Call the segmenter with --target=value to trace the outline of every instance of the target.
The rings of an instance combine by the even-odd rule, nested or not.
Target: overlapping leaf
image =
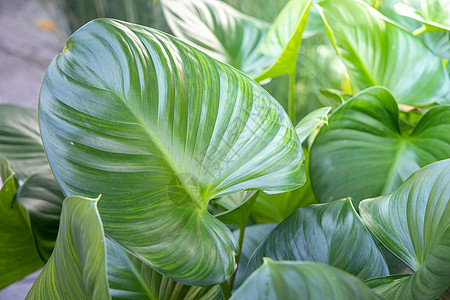
[[[423,43],[408,32],[386,18],[373,8],[362,2],[353,0],[344,0],[340,1],[324,0],[317,4],[332,42],[337,52],[343,61],[354,86],[360,90],[376,85],[382,85],[389,89],[399,103],[414,105],[424,105],[432,103],[449,103],[450,99],[445,99],[450,89],[450,80],[440,59],[425,47]]]
[[[15,106],[7,105],[0,105],[0,157],[8,158],[12,168],[15,172],[18,179],[24,180],[29,176],[35,173],[48,170],[48,163],[42,145],[39,132],[38,120],[36,111]]]
[[[14,177],[14,172],[10,169],[9,162],[4,159],[0,159],[0,173],[3,184],[0,190],[0,287],[1,289],[35,271],[42,267],[44,263],[40,257],[37,250],[31,229],[30,222],[27,213],[23,207],[17,203],[15,198],[18,187],[17,181]]]
[[[27,299],[110,299],[106,269],[106,250],[105,239],[101,222],[97,209],[97,199],[91,199],[74,196],[68,198],[63,202],[60,226],[54,252],[37,279],[28,294]]]
[[[312,261],[331,265],[346,271],[364,280],[371,278],[389,275],[388,270],[383,257],[375,242],[355,211],[349,199],[342,199],[330,203],[305,207],[301,208],[277,226],[257,248],[251,258],[247,267],[247,276],[261,265],[265,256],[275,260],[289,260]]]
[[[450,106],[434,107],[424,114],[410,135],[405,135],[399,131],[398,120],[398,109],[395,101],[388,91],[379,87],[373,87],[362,92],[348,101],[335,111],[329,119],[330,125],[322,128],[315,140],[311,150],[310,169],[312,187],[319,202],[326,202],[345,197],[352,197],[356,203],[365,198],[374,197],[391,192],[395,189],[414,172],[427,164],[450,157]]]
[[[265,259],[264,264],[249,277],[233,295],[231,299],[339,299],[381,299],[361,281],[352,275],[328,265],[308,262],[298,262],[284,261],[278,262]]]
[[[367,226],[384,245],[405,262],[414,270],[415,274],[404,277],[399,281],[389,281],[379,285],[378,290],[382,296],[388,299],[409,298],[434,299],[447,289],[450,284],[450,216],[450,158],[428,165],[415,173],[393,193],[373,199],[364,200],[360,204],[361,216]]]
[[[209,214],[206,209],[210,199],[250,188],[257,188],[270,193],[284,192],[299,187],[304,181],[302,147],[287,116],[281,107],[267,92],[246,76],[165,34],[141,26],[106,19],[90,22],[68,39],[66,50],[54,60],[48,70],[40,93],[40,122],[43,141],[53,173],[66,195],[103,196],[98,205],[106,233],[114,240],[159,271],[186,284],[211,285],[224,281],[235,269],[236,241],[227,227]]]
[[[446,0],[404,0],[400,1],[394,7],[397,13],[412,19],[419,21],[425,25],[425,30],[432,31],[450,31],[450,20],[449,16],[450,12],[450,2]]]
[[[30,176],[17,191],[16,199],[17,203],[21,205],[25,208],[30,219],[31,227],[38,251],[44,261],[48,260],[53,250],[57,235],[61,211],[62,202],[65,198],[59,186],[55,181],[49,169]]]

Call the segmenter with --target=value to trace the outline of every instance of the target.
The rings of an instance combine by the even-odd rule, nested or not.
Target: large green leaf
[[[27,299],[110,299],[106,267],[106,250],[105,239],[100,217],[97,210],[97,199],[91,199],[74,196],[65,199],[63,203],[60,226],[54,252],[40,274],[28,294]]]
[[[311,150],[310,171],[312,187],[319,202],[326,202],[345,197],[351,197],[357,202],[365,198],[374,197],[391,192],[419,168],[435,161],[450,158],[450,106],[434,107],[424,114],[410,135],[400,132],[398,122],[398,110],[396,102],[389,92],[382,88],[374,87],[361,92],[345,103],[332,114],[329,119],[329,126],[323,127],[316,138]]]
[[[17,178],[24,180],[29,176],[35,173],[48,170],[48,163],[42,145],[40,138],[37,111],[9,105],[0,105],[0,157],[4,157],[10,161],[12,169],[16,172]]]
[[[257,247],[264,239],[276,226],[276,224],[269,223],[265,224],[260,224],[248,226],[245,229],[244,239],[242,244],[240,258],[238,266],[236,273],[233,289],[237,288],[242,284],[246,277],[246,268],[250,258],[254,251]],[[240,235],[240,230],[237,230],[233,232],[237,239]]]
[[[174,0],[161,0],[164,15],[173,33],[179,38],[218,60],[227,63],[253,77],[258,75],[272,64],[276,59],[262,54],[256,51],[264,41],[266,34],[270,27],[270,24],[243,14],[222,1],[216,0],[186,0],[182,1]]]
[[[287,74],[292,76],[295,75],[296,64],[299,48],[302,41],[302,37],[307,21],[311,4],[311,0],[292,0],[287,3],[274,22],[267,33],[264,43],[259,46],[258,51],[266,56],[275,58],[274,63],[261,74],[254,79],[260,81],[264,79]]]
[[[106,239],[107,251],[107,268],[110,291],[112,299],[124,299],[143,300],[148,299],[155,300],[160,299],[175,300],[182,299],[187,300],[202,299],[209,300],[214,299],[220,296],[220,290],[218,286],[208,287],[204,288],[184,285],[162,275],[152,269],[136,257],[126,252],[108,239]]]
[[[337,52],[343,61],[354,86],[359,90],[376,85],[382,85],[389,89],[399,103],[415,105],[426,105],[434,102],[449,103],[450,99],[443,99],[450,91],[450,80],[440,59],[425,47],[423,43],[408,32],[386,18],[373,8],[362,2],[353,0],[324,0],[317,4],[330,38]]]
[[[275,260],[289,260],[312,261],[331,265],[348,272],[364,280],[376,277],[389,275],[386,263],[377,245],[357,214],[353,207],[350,199],[341,199],[328,204],[313,205],[301,208],[277,226],[257,248],[249,261],[247,268],[248,275],[261,265],[265,256]]]
[[[103,19],[90,22],[74,34],[68,41],[66,49],[51,63],[44,80],[40,95],[40,122],[43,141],[53,173],[66,195],[103,196],[98,205],[106,233],[123,247],[148,263],[157,271],[186,284],[209,286],[226,280],[234,270],[237,245],[234,237],[227,227],[207,212],[207,206],[210,199],[252,188],[271,193],[285,192],[299,187],[305,180],[301,144],[286,114],[278,103],[262,88],[246,76],[225,64],[218,62],[172,37],[144,27],[113,20]]]
[[[10,169],[9,162],[5,159],[0,159],[0,171],[2,186],[0,190],[0,286],[0,290],[12,283],[41,268],[44,264],[38,253],[30,226],[30,222],[27,213],[23,207],[17,203],[15,198],[18,187],[17,181],[14,177],[14,172]]]
[[[280,223],[299,208],[302,207],[317,203],[316,199],[311,186],[311,182],[308,170],[309,170],[309,152],[304,149],[305,158],[306,180],[304,185],[296,190],[278,194],[272,194],[260,193],[255,202],[250,213],[250,215],[256,223]]]
[[[382,296],[391,299],[403,298],[408,299],[418,298],[423,299],[434,299],[450,286],[450,158],[428,165],[415,173],[396,190],[390,194],[376,198],[365,200],[360,203],[361,218],[371,231],[384,245],[405,262],[414,270],[415,274],[409,276],[387,289],[383,289]]]
[[[264,264],[249,277],[233,295],[231,299],[339,299],[381,299],[372,291],[360,280],[352,275],[328,265],[308,262],[272,261],[269,259],[265,259]]]
[[[28,178],[19,189],[16,196],[16,201],[26,209],[30,219],[32,232],[40,255],[44,261],[48,260],[53,250],[57,236],[61,211],[62,202],[65,198],[59,186],[54,179],[49,169],[33,175]]]

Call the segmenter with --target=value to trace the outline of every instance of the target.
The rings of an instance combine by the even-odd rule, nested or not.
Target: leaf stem
[[[226,280],[220,284],[220,287],[222,294],[224,300],[228,300],[231,296],[231,290],[227,280]]]
[[[295,127],[295,83],[296,79],[295,68],[294,71],[289,74],[289,86],[288,105],[288,114],[291,120]]]
[[[245,225],[239,228],[239,238],[238,242],[239,248],[239,252],[236,257],[236,264],[238,267],[236,267],[239,268],[239,265],[240,258],[242,251],[242,247],[245,231]],[[235,271],[230,278],[229,283],[230,287],[232,288],[234,284],[235,278],[237,271],[237,269]],[[247,218],[248,220],[248,215]]]

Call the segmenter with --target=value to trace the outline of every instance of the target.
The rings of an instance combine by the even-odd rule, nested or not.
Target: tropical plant
[[[433,52],[420,36],[431,30],[448,33],[447,25],[430,8],[420,21],[425,29],[408,28],[386,17],[400,8],[391,1],[367,3],[356,0],[325,1],[290,0],[272,24],[246,15],[218,0],[161,0],[162,9],[173,33],[186,42],[155,29],[111,19],[97,19],[83,26],[69,38],[65,49],[50,64],[41,87],[39,112],[0,105],[0,174],[3,182],[0,197],[0,289],[38,269],[44,268],[26,298],[31,299],[313,299],[321,298],[354,299],[435,299],[450,288],[450,135],[449,76],[442,57]],[[305,39],[325,31],[348,73],[342,92],[328,85],[321,91],[333,107],[323,107],[308,114],[294,127],[296,116],[295,86],[298,54]],[[288,112],[257,82],[282,75],[289,75]],[[413,22],[410,16],[397,15],[400,21]]]

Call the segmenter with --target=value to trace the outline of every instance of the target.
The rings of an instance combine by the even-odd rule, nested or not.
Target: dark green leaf
[[[441,294],[450,284],[450,222],[450,158],[429,165],[416,172],[396,190],[390,194],[376,198],[365,200],[360,203],[361,218],[371,231],[384,245],[405,262],[414,270],[415,274],[408,277],[386,289],[382,289],[381,296],[390,299],[396,299],[400,298],[409,299],[415,298],[426,299],[433,299]]]
[[[91,199],[74,196],[65,199],[63,203],[60,226],[55,246],[55,250],[28,294],[27,299],[110,299],[106,269],[106,250],[105,239],[100,217],[97,210],[97,199]]]
[[[64,197],[59,186],[54,179],[49,169],[30,176],[24,183],[17,192],[16,201],[25,208],[29,216],[32,230],[38,251],[44,261],[48,260],[53,250],[58,232],[62,203]]]
[[[286,261],[278,262],[265,259],[264,264],[249,277],[233,295],[231,299],[329,299],[381,299],[360,280],[352,275],[331,266],[316,263],[306,262],[297,262]]]
[[[385,89],[378,87],[373,87],[362,92],[345,103],[332,114],[329,119],[329,126],[323,127],[316,138],[311,150],[311,162],[310,166],[312,187],[319,202],[327,202],[344,197],[352,197],[356,204],[363,199],[377,196],[391,192],[419,168],[435,161],[450,157],[450,106],[434,107],[424,114],[411,134],[406,136],[399,131],[397,105],[394,99]]]
[[[35,173],[48,170],[48,163],[43,149],[39,132],[38,118],[36,111],[19,107],[8,105],[0,105],[0,158],[4,157],[10,161],[12,169],[16,172],[17,178],[24,180],[29,176]]]
[[[247,274],[251,273],[261,265],[265,256],[275,260],[289,260],[312,261],[331,265],[348,272],[364,280],[371,278],[389,275],[388,268],[381,253],[372,237],[360,219],[353,207],[350,199],[343,199],[330,203],[310,206],[301,208],[277,226],[258,247],[253,254],[247,267]]]
[[[17,181],[14,177],[14,172],[10,169],[9,162],[5,159],[0,159],[0,173],[3,184],[0,191],[0,289],[1,289],[35,271],[42,267],[44,263],[41,259],[38,253],[30,226],[30,222],[26,210],[16,202],[15,198],[18,187]]]
[[[263,240],[276,226],[276,224],[269,223],[265,224],[259,224],[246,227],[241,251],[240,258],[234,283],[233,288],[234,289],[238,288],[242,284],[246,277],[245,271],[249,260],[254,251],[257,247]],[[233,232],[237,239],[238,238],[241,230],[237,230]]]
[[[435,56],[432,52],[425,47],[423,43],[411,34],[380,14],[377,10],[360,1],[348,0],[325,0],[318,3],[318,9],[322,16],[330,38],[337,52],[343,61],[354,86],[360,90],[376,85],[382,85],[389,89],[399,103],[415,105],[425,105],[436,102],[441,103],[450,103],[450,99],[443,99],[450,92],[450,80],[439,57]]]
[[[103,194],[98,206],[108,236],[160,272],[186,284],[206,286],[217,284],[227,279],[235,269],[236,241],[230,230],[206,211],[210,199],[252,188],[271,193],[285,192],[301,186],[305,180],[301,144],[289,119],[279,104],[265,90],[250,79],[229,66],[216,61],[172,37],[151,29],[114,20],[103,19],[90,22],[74,34],[68,41],[66,49],[50,65],[44,80],[40,96],[40,121],[42,137],[52,171],[65,194],[92,197]]]

